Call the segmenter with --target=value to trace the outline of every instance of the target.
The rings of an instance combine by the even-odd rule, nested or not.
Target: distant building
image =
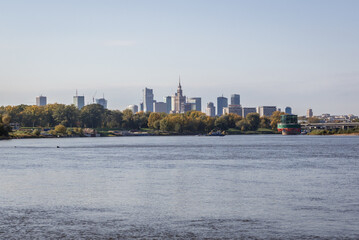
[[[223,114],[227,114],[231,113],[236,114],[240,116],[242,116],[242,109],[241,105],[231,105],[233,104],[229,105],[228,107],[224,107],[223,110]]]
[[[215,107],[213,103],[214,102],[209,102],[207,105],[206,111],[206,115],[211,116],[209,117],[214,117],[215,115]]]
[[[47,97],[45,96],[39,95],[41,96],[36,97],[36,105],[39,106],[45,106],[47,103]]]
[[[80,111],[85,105],[85,100],[84,96],[78,96],[77,90],[76,92],[76,96],[73,97],[73,103]]]
[[[313,117],[313,113],[312,109],[308,109],[307,112],[307,118],[309,118]]]
[[[166,113],[170,113],[172,109],[172,97],[170,96],[166,96],[165,98],[164,96],[164,101],[166,104]]]
[[[153,89],[146,88],[144,89],[144,93],[143,102],[144,112],[153,112],[153,108],[154,98]]]
[[[182,104],[184,105],[182,106],[184,113],[187,112],[195,110],[195,104],[189,103],[187,102]]]
[[[144,106],[143,102],[141,103],[140,104],[140,111],[143,112],[144,110]]]
[[[243,107],[242,110],[242,117],[246,117],[249,113],[255,113],[257,112],[255,107]]]
[[[174,107],[172,111],[174,113],[184,113],[184,103],[186,103],[186,98],[183,94],[180,81],[179,79],[179,84],[177,90],[177,91],[174,96]]]
[[[200,111],[202,111],[201,102],[201,98],[197,97],[192,97],[194,98],[188,98],[187,102],[192,104],[193,106],[192,105],[191,110]]]
[[[164,102],[154,102],[153,105],[153,112],[160,113],[166,113],[167,111],[167,104]]]
[[[107,109],[107,100],[104,98],[98,98],[100,99],[96,99],[96,103],[104,107],[104,109]]]
[[[228,99],[222,96],[223,97],[218,97],[217,100],[217,115],[220,116],[223,114],[223,108],[228,107]]]
[[[258,107],[257,108],[257,113],[261,116],[259,117],[266,116],[270,116],[277,110],[276,106],[260,106]]]
[[[292,114],[292,108],[290,107],[286,107],[285,109],[285,113],[288,114]]]
[[[232,94],[231,97],[231,105],[240,105],[240,95],[238,94]]]
[[[136,105],[130,105],[125,109],[131,110],[134,114],[138,112],[138,106]]]
[[[278,108],[277,111],[281,112],[281,108]]]

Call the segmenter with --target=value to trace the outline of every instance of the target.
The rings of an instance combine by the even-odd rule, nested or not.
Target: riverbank
[[[10,133],[9,139],[39,138],[62,138],[85,137],[110,137],[133,136],[191,136],[198,135],[202,136],[211,135],[215,136],[234,135],[249,135],[272,134],[279,134],[271,129],[260,128],[255,131],[243,131],[233,128],[231,128],[226,131],[212,131],[208,133],[206,132],[193,132],[187,131],[180,133],[149,129],[150,128],[142,128],[138,130],[134,131],[117,129],[91,129],[69,128],[63,132],[57,132],[53,130],[46,130],[39,128],[22,128],[17,130]]]

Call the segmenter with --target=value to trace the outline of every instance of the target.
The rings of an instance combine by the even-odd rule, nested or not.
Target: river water
[[[359,238],[359,137],[341,136],[299,136],[257,135],[252,136],[199,137],[195,136],[147,137],[31,139],[0,141],[0,239],[54,239],[58,238],[79,239],[129,239],[133,238],[166,239],[248,239],[296,239]]]

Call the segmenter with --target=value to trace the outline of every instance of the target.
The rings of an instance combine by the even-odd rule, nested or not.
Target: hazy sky
[[[242,106],[275,105],[279,107],[291,106],[296,114],[305,114],[306,108],[313,108],[314,114],[328,113],[335,114],[359,114],[358,98],[359,88],[359,1],[337,0],[260,1],[254,0],[243,1],[211,0],[115,1],[100,0],[36,1],[0,0],[0,105],[35,104],[35,97],[40,94],[48,96],[48,103],[56,102],[70,104],[77,88],[85,97],[86,104],[92,102],[92,96],[99,98],[104,93],[110,109],[123,109],[130,104],[139,104],[142,98],[142,89],[146,87],[153,88],[156,101],[161,101],[163,96],[175,94],[180,73],[184,94],[189,97],[202,97],[203,109],[208,101],[216,102],[217,96],[223,95],[229,98],[231,93],[240,93]]]

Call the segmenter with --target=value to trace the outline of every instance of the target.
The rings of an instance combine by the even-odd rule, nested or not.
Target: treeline
[[[210,117],[201,112],[193,111],[181,114],[151,113],[138,112],[134,114],[129,110],[120,111],[104,109],[101,105],[97,104],[86,105],[80,110],[73,105],[55,104],[49,104],[45,106],[24,105],[12,106],[4,106],[0,107],[0,115],[13,123],[19,123],[21,127],[35,127],[52,128],[58,125],[63,125],[67,127],[101,128],[116,129],[137,130],[143,128],[149,128],[155,130],[180,133],[193,132],[208,132],[214,130],[226,130],[230,128],[235,128],[243,131],[256,130],[259,128],[269,128],[276,129],[280,116],[284,113],[276,112],[270,117],[261,117],[256,113],[249,113],[245,119],[235,114],[229,114],[218,117]]]
[[[10,130],[11,132],[11,128],[9,124],[10,124],[10,117],[7,115],[2,116],[0,113],[0,138],[3,137],[8,137],[9,135]]]

